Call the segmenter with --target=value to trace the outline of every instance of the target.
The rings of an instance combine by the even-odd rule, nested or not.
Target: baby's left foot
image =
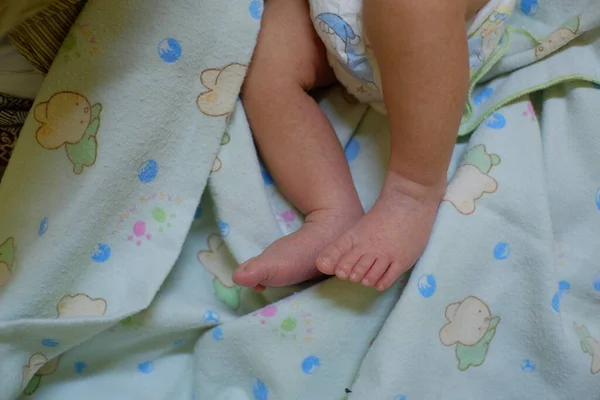
[[[366,286],[375,286],[377,290],[383,291],[390,287],[400,276],[414,265],[423,252],[429,239],[437,210],[445,189],[445,184],[435,188],[428,188],[407,180],[395,173],[389,171],[385,185],[379,198],[371,210],[350,229],[322,251],[319,255],[316,262],[318,268],[322,273],[361,283]]]

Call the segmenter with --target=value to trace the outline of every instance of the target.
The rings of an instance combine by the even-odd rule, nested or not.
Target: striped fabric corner
[[[10,39],[21,54],[35,67],[43,73],[47,73],[65,38],[80,12],[83,8],[87,0],[57,0],[56,2],[43,11],[23,23],[9,33]]]

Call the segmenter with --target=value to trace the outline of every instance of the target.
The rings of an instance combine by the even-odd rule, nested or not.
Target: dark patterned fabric
[[[2,174],[7,165],[13,150],[21,128],[33,103],[33,100],[22,99],[16,98],[0,93],[0,175]]]
[[[27,58],[30,63],[42,72],[47,73],[67,34],[87,0],[55,0],[57,1],[43,11],[23,23],[9,33],[9,37],[20,53]]]

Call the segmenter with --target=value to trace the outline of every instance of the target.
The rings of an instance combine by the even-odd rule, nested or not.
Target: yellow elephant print
[[[463,156],[454,177],[448,186],[442,201],[451,203],[458,212],[464,215],[469,215],[474,213],[476,209],[476,202],[486,194],[493,194],[498,188],[498,182],[488,174],[495,167],[500,164],[501,160],[498,155],[487,152],[485,145],[479,144],[468,149]]]
[[[207,241],[208,250],[203,250],[198,253],[197,258],[206,270],[214,277],[213,282],[213,286],[216,297],[231,309],[236,310],[240,304],[240,294],[241,288],[232,281],[232,275],[234,270],[238,265],[228,249],[222,238],[216,235],[210,235]]]
[[[58,92],[51,96],[49,100],[38,104],[34,112],[35,119],[41,124],[36,133],[36,139],[43,148],[50,150],[56,150],[64,146],[68,157],[73,165],[73,171],[77,174],[82,174],[84,167],[91,167],[96,162],[97,152],[97,141],[96,137],[100,126],[100,114],[102,110],[101,104],[92,105],[85,96],[74,92]]]
[[[214,163],[213,161],[213,165],[211,169],[211,172],[217,172],[221,169],[222,165],[222,162],[219,157],[216,157]]]
[[[72,318],[91,317],[95,316],[99,317],[105,314],[108,306],[106,301],[102,298],[92,298],[86,294],[79,293],[74,295],[64,295],[59,301],[56,307],[58,316],[56,317],[61,319],[68,318]]]
[[[219,156],[217,156],[214,161],[211,170],[212,173],[217,172],[221,170],[222,166],[222,162]],[[221,146],[227,145],[230,142],[231,138],[228,132],[225,132],[221,140]]]
[[[535,51],[535,56],[537,60],[544,58],[558,50],[566,45],[580,34],[580,20],[579,16],[575,16],[562,25],[560,28],[553,32],[543,41],[536,46]]]
[[[593,337],[591,335],[585,325],[579,325],[576,323],[574,323],[574,328],[579,338],[582,351],[587,354],[591,357],[590,368],[591,374],[596,374],[600,372],[600,342]]]
[[[51,360],[50,360],[42,353],[35,353],[30,358],[28,363],[24,368],[22,382],[24,396],[30,396],[36,392],[40,385],[43,376],[47,376],[52,374],[59,368],[60,356]]]
[[[472,366],[481,366],[485,360],[491,342],[496,333],[496,329],[500,321],[500,317],[493,317],[489,307],[480,299],[470,295],[461,301],[449,304],[445,311],[446,324],[440,329],[439,336],[441,343],[445,346],[456,346],[455,351],[456,358],[458,362],[458,369],[463,372]]]
[[[221,69],[207,69],[202,72],[200,78],[201,82],[208,90],[200,94],[197,100],[197,105],[201,112],[208,116],[216,117],[227,116],[233,111],[243,82],[247,71],[247,66],[236,63],[232,63]]]

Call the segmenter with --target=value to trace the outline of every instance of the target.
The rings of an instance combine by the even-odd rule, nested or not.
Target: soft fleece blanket
[[[232,268],[301,224],[301,217],[278,193],[268,172],[260,166],[238,95],[258,32],[262,5],[258,0],[240,2],[100,0],[88,3],[71,34],[95,38],[64,45],[40,91],[0,188],[0,398],[175,399],[358,399],[595,398],[600,391],[600,276],[597,268],[600,200],[598,123],[600,52],[598,11],[592,2],[520,2],[493,66],[474,77],[473,90],[449,176],[450,183],[429,246],[411,275],[383,294],[334,279],[257,294],[231,283]],[[343,145],[365,208],[371,207],[381,186],[388,150],[387,119],[350,98],[338,88],[318,96]]]

